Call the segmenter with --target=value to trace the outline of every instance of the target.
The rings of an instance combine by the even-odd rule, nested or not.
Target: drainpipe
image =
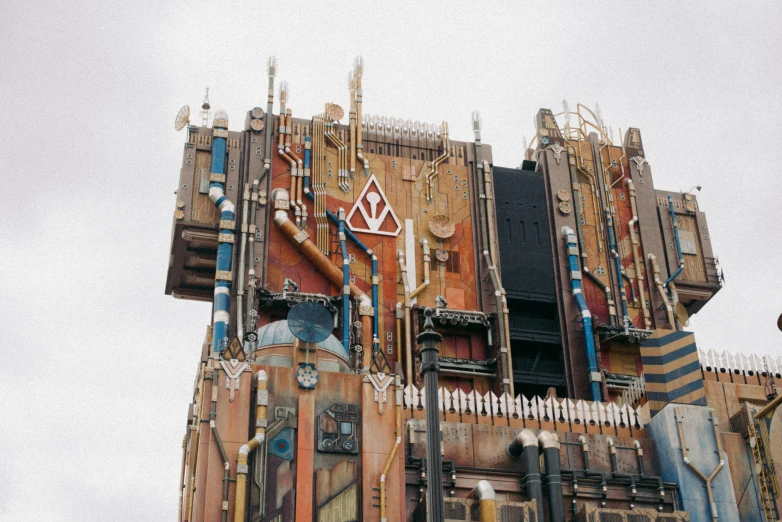
[[[650,252],[647,257],[652,265],[654,277],[654,281],[665,306],[668,320],[671,328],[676,329],[676,324],[674,319],[673,310],[662,282],[660,278],[660,268],[656,261],[656,256]]]
[[[720,434],[718,428],[718,422],[714,414],[713,410],[709,409],[710,419],[713,426],[714,437],[716,441],[719,458],[719,463],[712,473],[707,477],[692,463],[688,457],[683,428],[683,416],[680,412],[680,408],[676,407],[674,412],[676,417],[678,434],[683,460],[705,483],[711,512],[711,516],[712,522],[717,522],[719,518],[716,504],[714,500],[712,485],[712,481],[724,466],[724,460]]]
[[[676,247],[677,251],[679,265],[677,269],[668,279],[663,286],[667,288],[670,282],[678,276],[684,270],[684,263],[678,229],[678,222],[674,210],[673,201],[672,196],[668,195],[667,199],[668,199],[669,210],[673,227]]]
[[[633,182],[628,178],[625,183],[628,187],[632,213],[632,219],[628,222],[628,226],[631,238],[634,262],[636,270],[636,278],[638,282],[638,293],[641,304],[645,328],[650,330],[652,327],[649,310],[646,303],[645,291],[643,287],[642,266],[642,259],[639,253],[639,241],[638,236],[635,231],[635,225],[638,221],[635,192]]]
[[[587,357],[590,375],[589,377],[592,393],[593,401],[601,401],[601,386],[602,378],[600,373],[598,367],[592,324],[591,314],[587,306],[581,287],[581,273],[579,267],[579,254],[575,235],[570,227],[565,226],[560,230],[567,242],[568,248],[570,275],[572,287],[572,293],[581,314],[587,352]]]
[[[264,370],[260,370],[256,375],[257,389],[256,409],[255,418],[256,429],[255,436],[246,443],[240,447],[237,459],[237,473],[235,495],[234,518],[234,522],[245,522],[246,488],[246,482],[248,470],[248,458],[250,453],[255,451],[264,441],[267,422],[268,390],[267,392],[268,376]]]
[[[250,195],[250,184],[245,184],[243,195],[241,238],[239,256],[237,295],[237,336],[243,342],[244,337],[243,310],[244,284],[245,262],[245,256],[247,240],[248,224],[248,210]]]
[[[550,520],[552,522],[565,522],[564,504],[560,471],[560,445],[556,435],[546,431],[542,431],[538,436],[538,441],[543,450],[545,468]]]
[[[473,495],[480,500],[480,522],[497,522],[496,494],[494,490],[489,482],[485,480],[481,480],[474,486]]]
[[[225,196],[226,164],[226,141],[228,134],[228,116],[224,110],[218,109],[214,116],[209,198],[220,211],[220,219],[215,280],[212,343],[212,356],[217,356],[220,351],[222,340],[227,337],[228,326],[230,318],[230,292],[232,277],[232,264],[235,222],[235,205]]]
[[[397,453],[402,441],[402,420],[403,390],[400,375],[395,375],[396,395],[396,439],[394,445],[382,472],[380,482],[380,512],[381,522],[387,522],[386,511],[386,481]]]
[[[343,310],[343,325],[342,342],[346,353],[350,353],[349,335],[350,319],[350,305],[349,301],[350,295],[350,279],[349,274],[350,270],[349,263],[349,258],[347,250],[346,237],[344,231],[344,226],[345,212],[343,208],[339,208],[338,214],[339,216],[339,237],[342,254],[343,272],[343,285],[342,292],[343,296],[342,300]]]
[[[536,506],[537,518],[538,522],[545,522],[543,506],[543,495],[541,481],[539,450],[539,443],[535,434],[529,430],[524,429],[518,434],[515,440],[508,445],[507,450],[508,454],[514,458],[523,457],[523,468],[525,472],[525,489],[528,499],[535,500]]]
[[[405,331],[404,335],[405,353],[405,378],[407,384],[413,384],[413,369],[411,337],[411,302],[409,285],[406,265],[404,261],[404,252],[400,250],[397,254],[401,273],[404,291],[404,317]]]
[[[430,251],[427,239],[422,239],[421,241],[423,253],[424,271],[424,281],[414,290],[410,294],[410,298],[413,299],[429,286],[430,282]]]
[[[289,204],[293,208],[297,228],[301,228],[301,209],[297,204],[295,200],[298,182],[297,179],[297,162],[286,153],[285,148],[285,143],[287,131],[286,121],[287,121],[286,113],[287,93],[288,89],[287,82],[280,82],[280,108],[279,123],[278,146],[278,155],[285,161],[290,164],[291,171],[290,200]]]
[[[350,95],[349,128],[350,152],[350,177],[355,178],[356,144],[357,134],[356,125],[357,121],[356,102],[356,84],[355,73],[351,71],[348,76],[348,84]]]

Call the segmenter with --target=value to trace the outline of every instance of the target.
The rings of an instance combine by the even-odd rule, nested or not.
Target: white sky
[[[240,7],[227,2],[39,2],[0,2],[0,96],[7,116],[0,130],[0,175],[4,195],[0,213],[0,310],[5,331],[0,340],[6,370],[0,384],[0,513],[2,521],[172,520],[176,517],[182,436],[202,339],[211,314],[209,304],[178,301],[163,294],[175,197],[185,135],[172,130],[175,112],[186,102],[196,112],[208,84],[213,108],[226,108],[235,130],[241,127],[246,109],[266,103],[266,58],[273,53],[279,58],[279,78],[289,80],[294,116],[309,117],[330,100],[347,106],[346,77],[356,53],[365,56],[364,104],[366,113],[450,123],[453,139],[471,140],[470,113],[475,107],[483,113],[484,141],[493,145],[496,165],[516,167],[522,158],[521,138],[533,134],[533,118],[540,106],[558,111],[563,100],[601,106],[607,125],[640,128],[658,189],[683,190],[703,184],[698,201],[708,217],[713,243],[727,276],[727,286],[691,321],[700,347],[781,353],[776,319],[782,309],[779,154],[772,141],[782,114],[779,96],[782,10],[779,2],[655,2],[653,7],[631,7],[625,1],[603,1],[600,8],[582,9],[579,2],[398,2],[337,2],[293,3],[248,2]]]

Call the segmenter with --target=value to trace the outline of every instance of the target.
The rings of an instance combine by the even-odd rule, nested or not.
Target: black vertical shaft
[[[438,379],[439,371],[437,343],[442,342],[442,336],[434,330],[431,318],[433,311],[428,308],[424,311],[425,317],[424,331],[417,336],[417,341],[421,348],[421,372],[424,378],[425,392],[426,430],[426,459],[429,472],[428,486],[428,521],[433,522],[444,522],[444,512],[441,443],[439,410],[438,397]]]

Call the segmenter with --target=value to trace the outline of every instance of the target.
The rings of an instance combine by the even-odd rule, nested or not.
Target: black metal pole
[[[429,472],[427,501],[428,505],[428,521],[433,522],[444,522],[444,512],[441,443],[439,410],[438,397],[438,377],[439,371],[437,343],[442,341],[442,336],[434,331],[431,317],[433,313],[433,309],[427,308],[424,312],[425,318],[424,331],[417,336],[417,344],[422,345],[421,352],[421,372],[424,378],[425,392],[426,430],[426,459]]]

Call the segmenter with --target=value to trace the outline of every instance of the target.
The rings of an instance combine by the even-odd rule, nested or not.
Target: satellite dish
[[[446,239],[452,236],[455,232],[455,225],[449,221],[449,218],[445,215],[436,215],[429,220],[428,227],[431,233],[436,237],[442,239]]]
[[[260,132],[264,127],[264,121],[261,119],[254,119],[250,121],[250,127],[253,131],[258,132]]]
[[[181,131],[189,122],[190,112],[190,108],[188,105],[184,105],[178,112],[175,119],[175,131]]]
[[[341,120],[344,116],[344,110],[338,105],[334,103],[329,103],[326,108],[325,114],[330,120],[337,121]]]
[[[779,330],[782,331],[782,315],[781,313],[777,321],[777,325]]]
[[[254,107],[250,112],[251,117],[254,119],[262,119],[264,116],[264,110],[259,107]]]
[[[675,311],[676,317],[681,324],[686,327],[689,325],[689,314],[684,306],[681,302],[677,302],[675,307]]]
[[[333,317],[326,307],[320,304],[311,302],[303,302],[294,306],[290,311],[287,318],[288,326],[293,335],[302,341],[308,343],[318,343],[327,339],[333,330]]]

